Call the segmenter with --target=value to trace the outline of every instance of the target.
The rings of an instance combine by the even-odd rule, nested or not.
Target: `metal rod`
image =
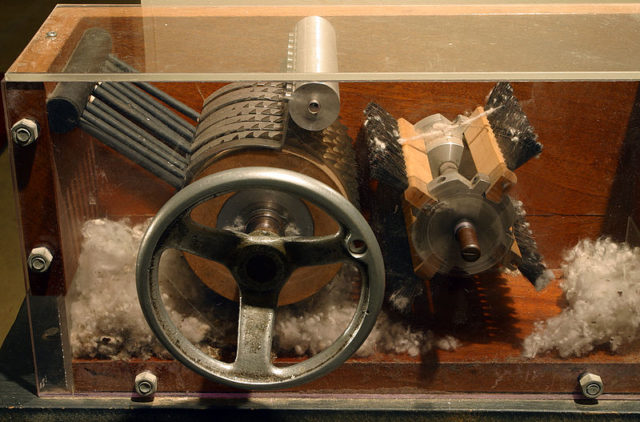
[[[156,98],[164,102],[183,114],[188,117],[196,121],[199,119],[199,113],[183,103],[170,96],[164,92],[150,84],[145,82],[134,82],[134,84]],[[124,71],[127,72],[137,73],[138,71],[128,64],[118,59],[118,58],[110,54],[109,60]]]
[[[468,262],[475,262],[481,257],[481,250],[479,244],[475,227],[469,220],[463,219],[456,224],[454,231],[455,236],[459,243],[460,247],[461,257]]]
[[[114,110],[107,104],[102,101],[97,97],[91,96],[89,100],[91,104],[92,109],[99,109],[101,113],[105,114],[118,121],[119,123],[138,135],[138,136],[143,137],[156,148],[164,151],[169,155],[186,166],[188,162],[187,158],[177,152],[160,140],[132,122],[122,115]],[[102,115],[94,111],[95,115],[100,116]]]
[[[168,172],[145,157],[138,154],[130,148],[104,132],[90,123],[84,118],[84,117],[80,117],[80,126],[88,133],[103,143],[131,160],[175,188],[181,188],[183,184],[183,180]]]
[[[93,114],[88,110],[86,109],[82,116],[86,121],[114,139],[118,142],[122,143],[137,154],[156,164],[159,167],[177,177],[183,177],[184,174],[182,170],[171,164],[157,153],[145,145],[141,144],[130,138],[128,136]]]
[[[163,144],[158,140],[155,142],[150,139],[151,135],[146,134],[147,136],[141,134],[134,131],[114,118],[114,113],[106,113],[91,102],[96,98],[90,98],[85,110],[92,115],[106,123],[135,142],[143,146],[147,149],[153,152],[165,161],[181,170],[186,169],[186,163],[181,157],[179,158],[167,152],[166,150],[156,147],[157,143]]]
[[[110,92],[114,89],[112,87],[99,85],[94,88],[94,96],[104,101],[121,113],[132,119],[136,123],[147,129],[153,134],[165,142],[170,146],[180,152],[186,153],[190,153],[190,145],[186,140],[170,129],[156,118],[141,111],[139,107],[134,104],[124,101],[119,98],[121,94]]]
[[[188,140],[192,139],[195,133],[195,126],[194,126],[177,116],[168,108],[161,103],[155,100],[149,95],[137,88],[131,82],[123,82],[119,83],[111,83],[123,93],[149,112],[153,114],[170,127]]]
[[[196,129],[192,125],[193,131],[177,122],[171,118],[170,112],[164,111],[160,107],[168,109],[160,104],[156,105],[157,101],[151,100],[151,102],[141,95],[146,95],[132,84],[127,87],[128,82],[103,82],[102,84],[112,88],[130,101],[154,116],[168,127],[176,132],[185,139],[190,140],[192,139]]]
[[[178,116],[170,109],[157,101],[143,91],[137,88],[130,82],[109,82],[108,84],[114,86],[117,90],[143,108],[160,119],[164,123],[187,139],[191,139],[195,133],[195,127],[185,120]],[[107,63],[107,68],[119,69],[111,63]]]
[[[285,223],[278,213],[270,209],[267,208],[258,210],[251,215],[246,225],[246,233],[252,233],[255,231],[268,232],[279,236],[283,236]]]

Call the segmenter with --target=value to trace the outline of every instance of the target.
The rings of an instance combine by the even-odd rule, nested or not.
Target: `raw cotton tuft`
[[[590,352],[597,346],[608,345],[612,352],[620,351],[623,347],[629,345],[640,338],[640,249],[616,243],[608,239],[582,240],[565,256],[563,265],[564,279],[560,284],[568,304],[560,314],[545,321],[536,323],[534,331],[524,342],[524,356],[532,357],[556,348],[561,357],[581,356]]]
[[[68,297],[72,350],[75,358],[121,359],[158,357],[169,358],[169,354],[150,331],[137,299],[135,268],[138,247],[148,223],[133,225],[126,221],[119,222],[100,219],[86,222],[83,227],[83,242],[78,268]],[[159,277],[164,304],[177,328],[193,343],[216,358],[222,348],[233,347],[237,325],[237,304],[226,301],[212,306],[210,301],[213,294],[192,272],[179,252],[168,249],[160,260]],[[351,295],[357,278],[355,269],[345,268],[335,279],[313,296],[305,301],[278,309],[274,336],[277,351],[302,356],[315,354],[327,347],[342,333],[353,316],[356,305]],[[447,350],[455,349],[459,343],[451,337],[436,340],[431,332],[413,328],[396,316],[382,311],[373,330],[356,355],[367,356],[375,353],[404,353],[415,356],[437,347]]]
[[[152,356],[169,357],[168,353],[151,332],[143,315],[137,297],[135,270],[137,251],[148,222],[132,226],[128,221],[117,222],[105,219],[86,221],[81,232],[84,239],[76,273],[68,296],[71,344],[74,358],[107,358],[111,359],[148,358]],[[203,300],[197,282],[189,271],[184,271],[186,264],[180,253],[169,250],[161,258],[159,273],[160,284],[181,294],[162,294],[165,306],[174,323],[192,343],[198,344],[208,339],[212,325],[219,331],[234,329],[228,324],[211,324],[215,320],[212,315],[194,311],[194,305]]]
[[[350,299],[353,289],[353,283],[357,276],[354,269],[345,269],[317,295],[304,302],[279,309],[276,321],[276,333],[279,350],[293,352],[298,355],[314,355],[327,347],[341,335],[355,313],[356,303]],[[383,310],[379,315],[374,328],[367,339],[356,353],[357,357],[365,357],[377,353],[407,354],[411,356],[417,356],[433,348],[433,336],[431,332],[413,328],[404,322],[395,320],[393,316]]]

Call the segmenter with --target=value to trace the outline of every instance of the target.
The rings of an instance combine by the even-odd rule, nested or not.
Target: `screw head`
[[[27,146],[31,144],[37,140],[39,136],[39,127],[38,123],[34,120],[29,118],[23,118],[14,124],[11,129],[12,140],[18,145],[23,146]]]
[[[53,259],[53,254],[50,249],[44,246],[40,246],[32,249],[28,258],[27,263],[30,270],[37,273],[42,273],[47,272],[49,268]]]
[[[349,241],[348,246],[350,252],[354,254],[360,254],[364,253],[367,249],[367,245],[366,244],[363,240],[359,239],[354,239]]]
[[[141,396],[146,397],[153,395],[157,389],[157,378],[152,372],[148,371],[144,371],[136,375],[134,387],[137,394]]]
[[[594,399],[601,395],[603,391],[603,383],[601,377],[595,374],[591,373],[583,373],[579,378],[579,382],[583,395],[588,398]]]
[[[50,31],[46,33],[46,36],[49,38],[53,38],[57,36],[57,32],[55,31]]]

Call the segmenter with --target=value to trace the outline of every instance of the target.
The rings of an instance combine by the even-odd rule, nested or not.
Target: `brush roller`
[[[396,119],[378,104],[370,103],[364,112],[366,118],[357,143],[362,147],[361,161],[366,170],[365,178],[373,188],[368,193],[368,209],[372,217],[371,223],[379,237],[387,266],[390,301],[398,304],[398,311],[407,312],[412,298],[420,292],[418,285],[439,275],[446,277],[468,277],[502,266],[519,269],[537,290],[543,289],[552,278],[534,240],[521,203],[512,199],[508,193],[517,180],[514,170],[541,152],[542,146],[508,83],[498,83],[492,90],[484,107],[479,107],[467,115],[459,115],[452,121],[441,114],[433,114],[413,124],[402,118]],[[380,211],[382,201],[390,203]]]

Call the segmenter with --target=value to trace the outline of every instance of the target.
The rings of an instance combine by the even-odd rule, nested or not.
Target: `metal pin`
[[[136,142],[157,155],[170,164],[181,170],[186,169],[186,160],[171,150],[159,140],[146,133],[142,134],[133,130],[129,127],[123,124],[114,117],[115,113],[106,113],[94,104],[95,100],[90,98],[85,110],[92,115],[108,124],[116,130],[127,136],[132,141]],[[160,144],[165,148],[159,148]]]
[[[481,257],[481,250],[479,244],[475,227],[469,220],[464,219],[457,223],[454,229],[454,233],[459,243],[461,252],[461,257],[468,262],[475,262]]]
[[[192,132],[183,126],[174,121],[163,112],[145,99],[137,95],[135,91],[140,91],[132,85],[131,88],[127,88],[123,83],[108,83],[106,82],[102,85],[113,89],[112,93],[118,92],[120,95],[122,100],[135,105],[156,118],[166,126],[180,136],[190,141],[195,131]],[[135,90],[132,93],[131,89]]]
[[[186,138],[191,140],[195,132],[195,127],[185,120],[176,115],[172,110],[155,100],[149,95],[137,88],[130,82],[112,82],[107,84],[114,86],[122,94],[150,113],[156,116],[165,124]],[[106,65],[108,71],[117,72],[121,71],[118,67],[108,61]]]
[[[172,186],[176,188],[181,188],[183,184],[183,180],[175,176],[145,157],[137,153],[132,149],[104,132],[89,122],[84,117],[80,117],[80,126],[88,133],[106,145],[125,156]]]

